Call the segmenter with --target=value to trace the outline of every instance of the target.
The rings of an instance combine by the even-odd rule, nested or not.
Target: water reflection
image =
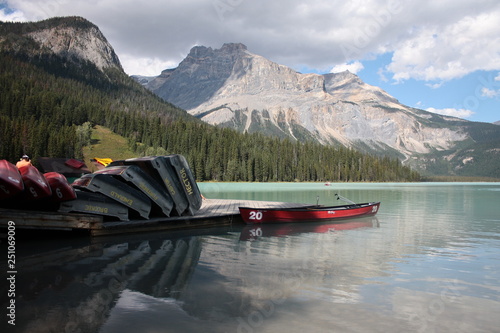
[[[334,223],[264,225],[192,230],[187,232],[144,234],[106,238],[19,242],[18,246],[16,292],[16,331],[25,332],[285,332],[315,331],[320,332],[372,331],[389,332],[494,332],[500,324],[500,288],[498,255],[500,251],[499,191],[490,191],[484,187],[450,186],[420,187],[402,186],[398,188],[369,185],[367,190],[375,193],[361,194],[355,192],[346,194],[350,199],[379,197],[383,203],[377,216]],[[9,333],[12,329],[2,320],[0,330]]]
[[[20,254],[17,287],[17,332],[82,332],[191,331],[219,332],[227,330],[234,331],[248,325],[248,316],[258,315],[262,309],[273,307],[289,299],[307,297],[309,292],[317,293],[322,280],[334,279],[346,286],[331,291],[325,296],[326,300],[336,299],[345,303],[356,302],[358,297],[355,285],[362,283],[361,273],[356,281],[348,278],[350,269],[347,262],[331,267],[327,260],[331,255],[326,244],[307,236],[333,233],[350,230],[377,227],[379,222],[374,218],[364,218],[338,224],[324,223],[272,226],[261,226],[261,239],[267,238],[268,244],[258,248],[245,241],[252,232],[250,227],[238,226],[207,230],[196,236],[185,236],[181,233],[171,234],[139,235],[127,238],[93,239],[76,239],[72,241],[55,241],[42,251]],[[348,254],[343,260],[352,260]],[[297,291],[303,286],[309,286],[301,291]]]
[[[272,224],[257,224],[245,226],[241,232],[240,236],[240,240],[253,241],[257,240],[262,237],[280,237],[294,235],[304,233],[325,233],[343,230],[348,230],[360,228],[376,227],[380,226],[378,219],[375,217],[368,217],[366,218],[352,219],[348,220],[333,222],[286,223]]]
[[[75,245],[70,245],[65,242],[42,253],[32,254],[18,257],[18,269],[16,294],[17,314],[16,329],[21,332],[97,332],[107,320],[116,304],[122,304],[128,295],[146,295],[156,299],[178,299],[198,262],[201,251],[201,237],[192,237],[168,239],[149,237],[146,241],[132,239],[131,241],[115,240],[107,243],[100,239],[94,243],[89,240],[75,240]],[[140,308],[140,302],[133,305]]]

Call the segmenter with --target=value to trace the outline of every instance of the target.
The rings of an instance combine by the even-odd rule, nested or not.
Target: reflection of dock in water
[[[20,258],[18,268],[24,272],[18,276],[16,288],[16,301],[17,318],[16,325],[20,332],[66,332],[77,328],[83,332],[98,332],[123,291],[128,290],[162,298],[176,298],[184,288],[198,262],[201,251],[201,236],[176,239],[152,239],[145,241],[136,240],[112,244],[94,244],[90,243],[64,247]]]

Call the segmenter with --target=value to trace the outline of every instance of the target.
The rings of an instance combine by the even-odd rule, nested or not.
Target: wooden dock
[[[17,230],[46,231],[75,231],[86,232],[93,236],[167,230],[175,230],[201,227],[220,226],[229,225],[233,223],[243,223],[240,217],[238,207],[245,206],[260,208],[303,206],[307,204],[262,201],[246,200],[206,199],[194,216],[166,217],[155,217],[148,219],[125,221],[105,221],[102,216],[87,214],[65,213],[22,210],[16,210],[0,208],[0,229],[7,229],[9,221],[13,221]]]

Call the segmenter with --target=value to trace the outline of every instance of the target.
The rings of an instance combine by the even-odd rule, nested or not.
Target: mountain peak
[[[192,47],[188,55],[188,58],[192,58],[201,59],[209,57],[231,56],[240,54],[243,52],[247,51],[247,47],[243,44],[239,43],[226,43],[219,49],[212,49],[211,47],[201,46],[197,45],[197,46]]]
[[[247,51],[247,46],[241,43],[224,43],[220,50],[222,51],[229,52]]]
[[[17,52],[26,52],[30,56],[39,56],[45,54],[49,55],[54,54],[71,61],[88,61],[94,64],[97,68],[102,69],[111,67],[122,68],[118,58],[113,49],[97,26],[82,17],[74,16],[69,17],[57,17],[37,22],[21,23],[0,23],[0,50],[5,50]],[[25,45],[31,45],[26,49]]]
[[[161,96],[169,96],[169,102],[187,110],[192,109],[210,100],[227,81],[236,70],[241,67],[242,59],[254,57],[247,50],[246,45],[239,43],[226,43],[219,49],[203,46],[196,46],[192,47],[187,57],[174,69],[164,70],[159,77],[148,82],[147,87]]]

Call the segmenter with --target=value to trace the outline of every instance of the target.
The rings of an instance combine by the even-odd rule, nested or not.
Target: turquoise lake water
[[[17,243],[16,324],[15,330],[3,320],[0,327],[5,332],[337,332],[499,332],[500,322],[500,183],[411,183],[369,184],[275,183],[200,183],[200,189],[206,198],[245,199],[336,205],[335,192],[355,202],[382,201],[376,217],[360,218],[339,224],[325,222],[312,225],[233,226],[180,232],[160,232],[92,239],[82,238],[46,242],[31,240]]]

